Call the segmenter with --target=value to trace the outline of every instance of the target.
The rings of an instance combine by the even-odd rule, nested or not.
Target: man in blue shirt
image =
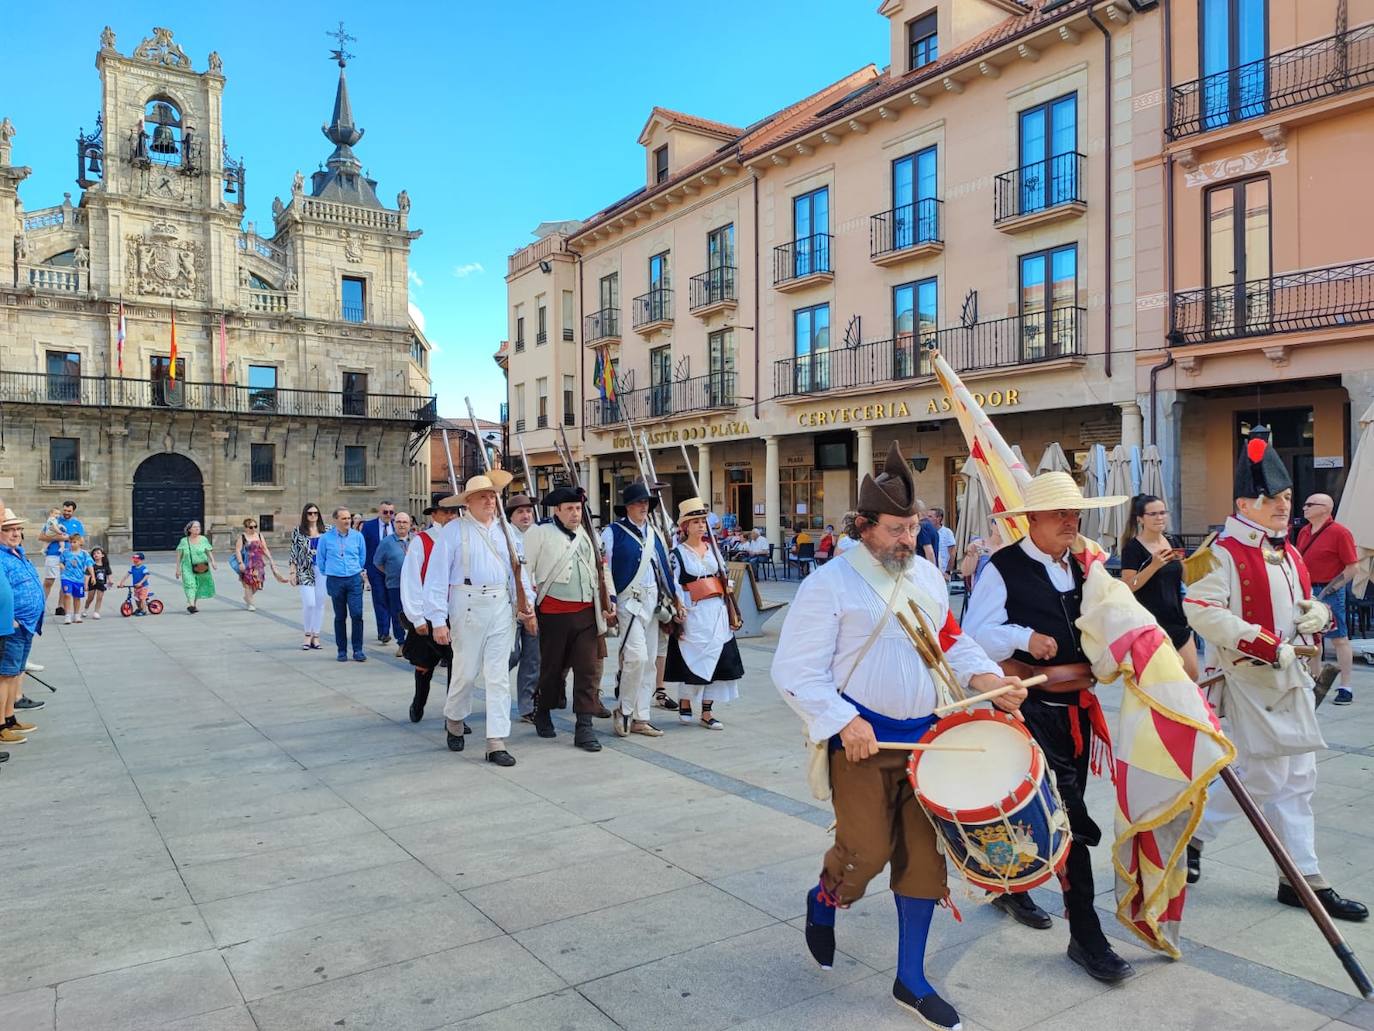
[[[930,518],[930,513],[923,500],[917,499],[917,504],[920,515],[919,528],[917,538],[917,552],[920,557],[924,557],[933,565],[937,565],[937,553],[939,545],[939,537],[937,528]]]
[[[72,500],[63,501],[61,516],[57,519],[55,525],[47,523],[39,534],[39,540],[47,543],[45,555],[43,591],[45,600],[54,582],[60,580],[62,565],[62,554],[65,543],[75,534],[85,535],[84,524],[75,517],[76,503]],[[61,599],[59,594],[59,603],[55,615],[64,615],[65,611],[60,603]]]
[[[36,570],[24,554],[21,543],[24,523],[13,511],[5,509],[3,519],[0,523],[0,571],[11,590],[13,611],[8,623],[12,629],[0,639],[0,741],[7,743],[21,743],[26,740],[26,733],[36,728],[31,724],[21,723],[15,716],[15,704],[21,693],[20,682],[26,666],[34,635],[41,633],[46,596]]]
[[[319,572],[326,576],[326,590],[333,604],[335,636],[338,662],[348,661],[348,625],[351,621],[353,660],[359,662],[367,661],[363,648],[362,578],[366,557],[366,550],[362,534],[351,529],[351,511],[345,507],[338,507],[331,513],[334,524],[319,540],[317,565]]]

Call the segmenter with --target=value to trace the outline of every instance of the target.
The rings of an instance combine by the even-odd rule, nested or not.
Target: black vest
[[[1043,666],[1087,662],[1081,646],[1081,635],[1075,624],[1081,613],[1083,574],[1077,562],[1066,555],[1074,584],[1072,590],[1062,593],[1054,586],[1044,565],[1026,553],[1018,543],[1002,548],[992,555],[990,561],[1003,577],[1007,591],[1007,622],[1025,627],[1054,638],[1057,644],[1057,654],[1050,660],[1040,660],[1021,650],[1014,651],[1013,658],[1030,665]]]

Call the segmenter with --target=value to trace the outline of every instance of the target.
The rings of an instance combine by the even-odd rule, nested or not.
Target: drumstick
[[[969,752],[983,752],[987,749],[982,746],[965,746],[935,743],[907,743],[878,741],[876,746],[881,749],[911,751],[946,751]]]
[[[993,699],[1018,688],[1035,686],[1048,680],[1047,675],[1043,674],[997,688],[974,696],[934,708],[933,712],[937,715],[944,715],[949,712],[981,702]]]
[[[1299,657],[1306,658],[1317,657],[1320,653],[1320,649],[1315,646],[1301,645],[1293,645],[1293,652]]]

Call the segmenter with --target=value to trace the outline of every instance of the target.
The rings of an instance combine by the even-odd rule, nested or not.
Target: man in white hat
[[[1089,814],[1083,797],[1090,766],[1100,774],[1100,760],[1090,763],[1090,754],[1109,750],[1108,727],[1093,689],[1095,683],[1076,622],[1081,613],[1084,571],[1069,552],[1078,538],[1080,510],[1126,504],[1126,496],[1085,498],[1068,472],[1045,472],[1034,478],[1025,490],[1022,507],[998,514],[1004,517],[1024,514],[1030,526],[1026,538],[993,554],[964,613],[963,628],[1007,674],[1024,677],[1045,673],[1049,682],[1032,689],[1020,709],[1027,727],[1046,755],[1069,819],[1073,838],[1066,861],[1064,898],[1070,929],[1069,957],[1100,982],[1115,983],[1133,974],[1132,966],[1115,953],[1102,931],[1094,905],[1093,872],[1088,848],[1100,842],[1102,832]],[[1020,922],[1036,929],[1050,929],[1053,921],[1024,893],[1000,895],[994,904]]]
[[[534,612],[528,605],[533,592],[525,572],[514,555],[498,513],[499,493],[513,479],[509,471],[493,470],[468,480],[463,492],[441,501],[441,508],[465,507],[467,511],[444,527],[431,555],[431,568],[425,587],[425,614],[437,645],[453,644],[450,688],[444,711],[449,749],[456,752],[464,749],[464,722],[472,710],[472,694],[479,675],[483,680],[486,699],[486,761],[508,768],[516,762],[504,745],[510,731],[511,696],[507,666],[517,618],[531,633],[536,631]],[[526,607],[520,610],[515,570],[519,569]]]

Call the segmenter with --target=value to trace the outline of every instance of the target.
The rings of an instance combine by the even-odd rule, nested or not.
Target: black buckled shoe
[[[591,722],[591,714],[577,714],[573,743],[576,747],[589,752],[600,752],[602,748]]]
[[[1343,898],[1332,888],[1314,889],[1315,895],[1328,914],[1333,918],[1351,921],[1365,921],[1368,917],[1368,908],[1360,902]],[[1291,907],[1304,908],[1300,897],[1295,889],[1287,883],[1280,883],[1277,894],[1277,901]]]
[[[1189,844],[1186,848],[1186,880],[1188,884],[1195,884],[1200,880],[1201,874],[1200,862],[1202,853],[1201,849]]]
[[[1090,952],[1075,940],[1071,938],[1067,951],[1068,958],[1080,966],[1092,977],[1101,982],[1110,984],[1122,981],[1134,974],[1132,966],[1114,952],[1110,945],[1105,945],[1099,949]]]
[[[493,764],[503,767],[511,767],[516,765],[516,759],[507,751],[502,749],[493,751],[486,754],[486,761]]]
[[[537,709],[533,715],[533,722],[537,734],[542,738],[555,738],[557,735],[549,709]]]
[[[900,1007],[914,1014],[928,1026],[939,1031],[960,1031],[962,1026],[957,1011],[934,991],[923,997],[917,998],[898,978],[894,980],[893,993],[894,998]]]
[[[1008,893],[993,898],[992,905],[1021,924],[1034,929],[1048,929],[1052,927],[1053,921],[1050,915],[1035,903],[1028,893]]]
[[[824,924],[813,922],[813,915],[823,904],[817,900],[817,888],[813,887],[807,894],[807,915],[805,927],[805,941],[811,955],[820,968],[827,971],[833,969],[835,950],[835,933],[833,924]]]
[[[465,738],[461,735],[454,735],[453,733],[446,731],[447,745],[450,751],[457,752],[462,752],[465,747]]]

